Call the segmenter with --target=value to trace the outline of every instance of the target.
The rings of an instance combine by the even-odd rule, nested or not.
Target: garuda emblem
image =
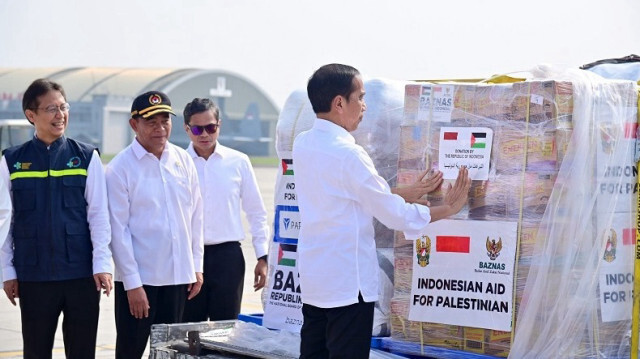
[[[612,229],[610,229],[611,234],[607,239],[606,245],[603,258],[605,261],[610,262],[614,261],[616,258],[617,236],[616,232]]]
[[[431,247],[431,239],[425,235],[420,238],[416,240],[416,252],[418,263],[421,267],[425,267],[429,264],[429,260]],[[421,241],[422,238],[426,241]]]
[[[500,236],[498,241],[497,243],[495,239],[491,240],[487,236],[486,245],[487,253],[488,257],[492,260],[496,260],[496,259],[500,254],[500,252],[503,246],[501,237]]]

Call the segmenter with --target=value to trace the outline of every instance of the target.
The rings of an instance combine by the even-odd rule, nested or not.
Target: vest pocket
[[[89,230],[87,225],[77,224],[66,224],[65,228],[66,232],[66,240],[67,254],[69,262],[83,262],[92,261],[92,243],[91,243]]]
[[[13,195],[13,199],[12,203],[15,211],[26,211],[35,210],[36,206],[36,197],[35,184],[33,179],[16,179],[11,181],[11,190]]]
[[[14,257],[13,261],[15,266],[33,266],[37,264],[38,260],[37,242],[36,237],[37,228],[34,226],[14,226],[12,234],[14,245]]]
[[[86,176],[64,176],[62,179],[63,189],[62,187],[63,192],[64,206],[68,208],[81,206],[86,207],[87,203],[84,196],[86,181]]]

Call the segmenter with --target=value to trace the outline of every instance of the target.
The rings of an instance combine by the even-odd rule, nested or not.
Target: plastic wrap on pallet
[[[474,326],[455,325],[456,319],[440,323],[409,321],[414,262],[420,254],[414,241],[406,241],[400,233],[395,240],[395,269],[394,296],[391,302],[392,340],[492,356],[521,358],[530,357],[615,357],[628,352],[628,334],[631,310],[628,278],[633,265],[630,259],[635,241],[635,182],[637,174],[633,157],[636,133],[637,87],[632,82],[606,80],[584,71],[546,68],[529,81],[504,84],[453,84],[408,86],[405,101],[405,121],[402,128],[398,173],[398,186],[410,182],[418,171],[441,166],[444,158],[457,158],[452,152],[449,157],[442,156],[443,131],[468,135],[465,128],[481,128],[493,133],[492,149],[486,178],[473,180],[468,206],[453,218],[458,221],[508,221],[517,223],[517,250],[513,262],[513,301],[509,307],[516,333],[490,329],[495,323],[479,323]],[[429,199],[435,205],[442,201],[442,193],[433,193]],[[487,256],[495,249],[487,244]],[[486,264],[476,262],[481,271]],[[472,310],[463,315],[473,316]]]
[[[511,352],[513,357],[522,358],[534,357],[615,358],[630,356],[631,283],[636,227],[636,186],[637,170],[634,157],[636,143],[638,90],[634,82],[606,80],[585,71],[568,71],[554,73],[554,77],[573,82],[574,94],[573,133],[534,245],[530,271],[522,295],[523,299]],[[552,69],[539,68],[538,76],[548,76]]]
[[[264,292],[265,310],[265,325],[276,328],[297,331],[301,325],[302,315],[296,312],[301,306],[297,289],[297,273],[295,269],[297,234],[297,203],[295,189],[295,165],[290,158],[294,137],[301,132],[310,129],[316,117],[305,91],[301,90],[292,93],[287,100],[280,114],[276,128],[276,148],[281,164],[276,183],[275,200],[276,220],[283,223],[274,223],[274,239],[270,245],[270,258],[279,258],[269,268],[269,279],[268,290]],[[396,185],[397,163],[400,127],[403,118],[404,86],[408,83],[383,79],[365,79],[364,83],[366,94],[367,109],[358,129],[352,133],[357,143],[363,147],[371,157],[380,175],[392,186]],[[390,331],[389,318],[389,305],[393,287],[393,276],[392,253],[394,233],[374,219],[375,237],[381,271],[379,295],[380,300],[376,303],[373,335],[388,335]]]

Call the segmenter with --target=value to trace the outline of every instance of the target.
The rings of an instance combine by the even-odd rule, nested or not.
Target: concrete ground
[[[20,314],[19,308],[12,305],[2,291],[0,295],[0,358],[22,358],[22,344]],[[113,294],[109,297],[103,296],[100,305],[101,306],[97,339],[96,358],[115,358],[115,344],[116,334],[114,316]],[[248,228],[245,220],[245,231],[248,239],[242,242],[242,246],[246,262],[246,269],[244,292],[241,313],[245,314],[262,313],[261,291],[255,293],[253,289],[253,270],[256,260],[253,248],[249,239]],[[277,170],[277,167],[256,167],[255,172],[269,217],[269,223],[271,227],[273,223],[274,193]],[[54,343],[53,358],[65,358],[61,327],[61,315]]]

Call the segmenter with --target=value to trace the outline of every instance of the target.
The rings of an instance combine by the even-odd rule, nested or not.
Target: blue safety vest
[[[94,147],[62,136],[48,147],[35,137],[24,144],[7,149],[4,154],[10,174],[13,209],[13,222],[12,231],[14,255],[13,262],[19,281],[55,281],[91,277],[93,273],[92,264],[92,245],[87,218],[87,202],[84,195],[87,177],[87,171]]]

